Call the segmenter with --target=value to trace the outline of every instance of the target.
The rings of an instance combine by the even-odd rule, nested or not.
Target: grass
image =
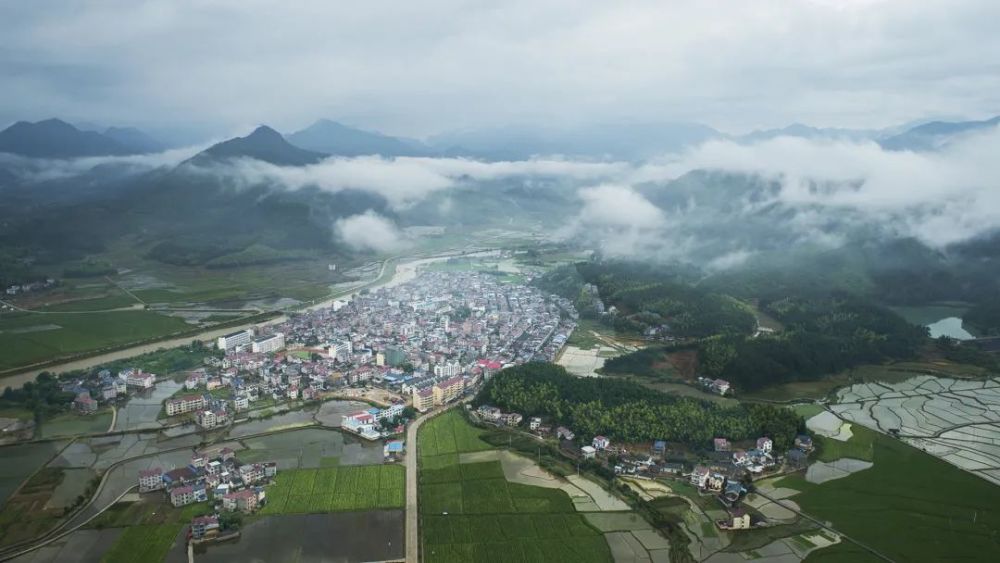
[[[847,442],[816,435],[815,440],[818,452],[817,459],[824,462],[829,462],[844,458],[849,458],[867,461],[873,461],[874,445],[877,434],[876,432],[858,424],[851,424],[852,437]]]
[[[52,312],[69,312],[98,311],[130,307],[140,303],[120,290],[116,290],[116,294],[97,297],[92,297],[47,305],[37,310]]]
[[[823,407],[817,404],[797,404],[791,407],[790,408],[797,414],[801,416],[806,420],[824,411]]]
[[[143,525],[128,527],[102,559],[102,563],[124,563],[142,561],[163,561],[168,553],[174,541],[184,526],[180,524],[171,524],[167,525]]]
[[[982,368],[946,362],[905,362],[901,363],[878,365],[862,365],[818,380],[795,382],[769,387],[746,394],[746,398],[776,401],[790,401],[802,399],[823,399],[838,388],[858,383],[879,381],[889,383],[899,382],[921,374],[948,375],[959,377],[972,377],[982,372]]]
[[[896,561],[952,561],[993,559],[987,555],[1000,553],[1000,540],[995,533],[1000,527],[1000,488],[890,437],[874,435],[874,468],[819,485],[803,486],[804,492],[793,498],[807,514],[832,522],[838,530],[882,552]],[[806,561],[850,561],[851,547],[820,550],[809,556]]]
[[[122,527],[185,524],[189,523],[192,518],[213,512],[209,502],[196,503],[181,507],[174,507],[166,501],[166,496],[155,495],[155,501],[148,498],[135,502],[120,502],[115,504],[88,524],[88,527],[97,529]]]
[[[60,436],[69,436],[85,434],[102,433],[107,432],[112,418],[111,409],[105,408],[93,414],[87,415],[82,415],[71,412],[63,413],[42,421],[40,432],[40,437],[45,438]]]
[[[276,477],[276,484],[267,488],[267,503],[260,513],[265,514],[315,513],[360,510],[402,508],[405,504],[405,469],[398,465],[373,465],[369,466],[344,466],[280,471]]]
[[[23,444],[7,446],[0,448],[0,489],[0,505],[4,502],[22,482],[49,460],[64,446],[67,442],[48,442],[46,443]]]
[[[133,311],[99,312],[84,314],[63,313],[41,314],[0,314],[0,346],[5,352],[0,358],[0,370],[14,368],[56,358],[164,336],[191,328],[181,319],[160,315],[149,311],[137,310]],[[59,326],[48,330],[31,331],[33,327]]]
[[[468,424],[459,411],[450,411],[422,425],[419,436],[421,537],[423,560],[431,562],[488,561],[559,561],[602,562],[611,560],[610,550],[601,533],[576,512],[571,499],[564,491],[507,482],[500,461],[459,464],[459,453],[489,450],[491,446],[480,438],[482,431]]]

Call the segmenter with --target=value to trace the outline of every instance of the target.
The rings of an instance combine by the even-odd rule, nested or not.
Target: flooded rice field
[[[181,388],[183,384],[170,380],[166,380],[157,383],[154,389],[131,397],[124,407],[118,409],[117,419],[115,425],[115,430],[119,431],[152,428],[159,428],[161,425],[157,418],[162,408],[163,401],[171,396]]]
[[[383,447],[381,442],[372,442],[344,434],[338,431],[315,428],[306,428],[242,441],[249,451],[241,451],[239,456],[242,461],[277,461],[279,469],[300,468],[316,468],[322,465],[366,465],[383,463]]]
[[[404,512],[400,510],[383,511],[271,516],[245,526],[238,540],[198,548],[194,559],[201,563],[242,563],[248,561],[271,562],[296,561],[301,563],[339,561],[352,562],[397,560],[404,557]]]

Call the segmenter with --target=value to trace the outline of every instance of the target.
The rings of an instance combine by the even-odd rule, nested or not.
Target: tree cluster
[[[503,370],[486,383],[476,398],[475,404],[490,404],[528,416],[544,416],[569,427],[584,440],[599,434],[614,440],[628,442],[642,442],[662,439],[701,448],[707,448],[712,438],[719,437],[741,440],[765,436],[771,437],[779,448],[789,447],[803,424],[801,417],[786,409],[765,405],[740,405],[733,407],[723,407],[715,403],[653,391],[635,383],[610,378],[577,378],[570,375],[560,366],[543,363],[530,363]]]

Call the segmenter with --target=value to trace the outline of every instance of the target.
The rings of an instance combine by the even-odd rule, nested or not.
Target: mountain
[[[795,123],[780,129],[757,130],[747,134],[735,137],[736,141],[743,143],[751,143],[769,140],[780,137],[794,137],[808,139],[824,139],[858,141],[870,140],[878,138],[882,135],[882,131],[876,130],[829,128],[819,128],[799,123]]]
[[[167,148],[164,145],[155,139],[143,132],[133,127],[109,127],[104,131],[103,135],[117,142],[123,146],[138,153],[154,153],[161,152]]]
[[[947,121],[934,121],[911,128],[902,133],[887,138],[881,141],[882,147],[891,150],[932,151],[942,148],[957,138],[964,135],[987,131],[1000,125],[1000,115],[987,120],[951,122]]]
[[[282,166],[301,166],[316,163],[326,158],[326,154],[306,150],[292,145],[278,132],[267,126],[260,126],[249,135],[228,140],[212,146],[185,162],[197,165],[206,165],[225,160],[240,158],[250,158],[263,161]]]
[[[681,151],[709,140],[724,137],[721,133],[710,127],[696,123],[646,123],[640,124],[605,124],[566,128],[541,129],[520,127],[474,130],[449,133],[432,137],[428,143],[444,154],[496,160],[526,159],[536,156],[557,155],[575,157],[638,160]]]
[[[339,156],[351,157],[369,155],[379,155],[388,157],[403,156],[426,156],[432,153],[431,149],[416,140],[403,139],[353,128],[330,120],[322,119],[304,129],[288,135],[288,141],[297,146],[309,150]]]
[[[103,134],[91,131],[82,131],[67,123],[58,119],[49,119],[34,123],[20,121],[0,132],[0,151],[35,158],[68,158],[135,154],[136,151]]]

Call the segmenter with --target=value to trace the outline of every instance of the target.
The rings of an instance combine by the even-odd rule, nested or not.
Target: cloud
[[[627,164],[544,159],[520,161],[487,162],[456,158],[431,158],[366,156],[353,158],[331,157],[313,165],[298,167],[277,166],[263,161],[247,159],[205,170],[209,173],[221,173],[236,176],[248,183],[270,182],[278,183],[290,189],[299,189],[313,186],[329,191],[351,189],[369,191],[382,196],[396,209],[404,208],[422,200],[434,192],[451,188],[466,182],[479,182],[509,178],[561,178],[573,181],[589,180],[619,175],[628,170]]]
[[[778,203],[798,212],[788,226],[811,230],[831,217],[846,213],[906,236],[915,236],[933,247],[943,247],[1000,228],[1000,144],[1000,128],[960,138],[936,152],[886,151],[874,142],[830,141],[783,137],[748,145],[725,141],[711,141],[691,150],[682,156],[640,167],[631,177],[632,182],[665,181],[695,170],[715,170],[756,176],[780,184],[780,190],[768,198],[753,204],[758,209]]]
[[[580,240],[596,245],[608,256],[633,257],[651,252],[662,246],[665,221],[662,211],[628,186],[612,184],[604,184],[579,190],[578,195],[583,202],[582,210],[569,224],[557,233],[557,238]]]
[[[259,0],[198,1],[100,0],[77,10],[53,10],[44,2],[0,3],[0,33],[5,41],[0,57],[0,122],[60,116],[143,126],[209,124],[217,130],[266,121],[284,129],[301,126],[325,115],[399,134],[422,135],[445,130],[505,124],[699,120],[730,130],[784,125],[796,119],[823,125],[855,126],[888,125],[943,112],[984,115],[1000,107],[1000,75],[988,61],[1000,60],[999,4],[993,0],[761,0],[756,2],[640,0],[618,3],[559,0],[511,0],[499,11],[492,3],[437,0],[402,4],[387,12],[379,3],[303,0],[281,7]]]
[[[367,251],[373,251],[379,253],[387,253],[396,252],[406,247],[408,243],[401,232],[392,221],[370,210],[364,213],[337,220],[334,225],[335,235],[345,244],[354,250]]]

